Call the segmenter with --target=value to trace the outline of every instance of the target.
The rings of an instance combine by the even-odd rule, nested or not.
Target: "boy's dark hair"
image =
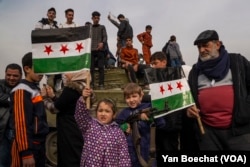
[[[126,40],[130,39],[132,42],[133,40],[131,36],[128,36],[124,39]]]
[[[126,17],[122,14],[119,14],[117,18],[120,19],[120,18],[124,18]]]
[[[97,105],[95,110],[97,113],[98,108],[100,104],[100,103],[104,102],[106,104],[110,106],[114,114],[118,111],[117,110],[116,104],[114,100],[110,98],[103,98],[105,99],[100,100]]]
[[[124,98],[125,98],[130,95],[135,93],[139,93],[137,94],[142,95],[143,91],[142,93],[142,89],[138,84],[134,83],[128,83],[124,88],[123,93],[124,91]]]
[[[101,15],[98,11],[94,11],[92,14],[92,17],[98,16],[102,16]]]
[[[50,7],[52,8],[48,9],[48,12],[53,11],[56,13],[56,11],[54,7]]]
[[[87,21],[86,23],[85,21],[85,26],[89,26],[93,24],[92,23]]]
[[[22,67],[25,74],[26,76],[26,73],[24,69],[25,66],[29,66],[27,67],[32,68],[32,54],[33,53],[29,52],[25,54],[22,59]]]
[[[65,14],[67,14],[69,12],[73,12],[74,14],[74,10],[71,8],[65,10]]]
[[[148,29],[150,29],[151,31],[152,27],[151,25],[147,25],[146,27],[146,31]]]
[[[176,36],[175,35],[171,35],[170,37],[170,41],[176,41]]]
[[[6,73],[8,69],[11,69],[18,70],[21,75],[22,75],[22,70],[21,66],[15,63],[14,63],[7,65],[5,71]]]
[[[167,60],[165,53],[164,53],[160,51],[153,53],[150,58],[150,62],[152,62],[156,60],[161,60],[159,61]]]

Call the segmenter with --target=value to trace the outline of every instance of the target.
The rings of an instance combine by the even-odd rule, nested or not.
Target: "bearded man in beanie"
[[[198,142],[200,150],[250,150],[250,63],[245,57],[239,54],[228,53],[215,30],[206,30],[198,35],[193,44],[197,46],[199,54],[198,63],[194,64],[190,72],[188,80],[192,94],[197,105],[187,109],[187,116],[191,118],[196,118],[200,117],[206,133],[203,135],[196,131],[198,138]]]

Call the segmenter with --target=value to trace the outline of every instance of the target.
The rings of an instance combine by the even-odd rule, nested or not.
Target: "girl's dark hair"
[[[97,105],[95,111],[97,111],[100,104],[100,103],[104,102],[105,104],[109,105],[114,113],[114,115],[117,111],[117,109],[116,104],[114,100],[110,98],[105,98],[101,100],[100,100]]]

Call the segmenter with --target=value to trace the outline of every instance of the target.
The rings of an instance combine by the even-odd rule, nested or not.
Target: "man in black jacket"
[[[53,29],[58,28],[57,21],[53,20],[56,18],[56,12],[55,8],[51,7],[52,8],[48,9],[47,14],[47,18],[42,18],[37,24],[36,22],[35,29]]]
[[[200,150],[250,150],[250,98],[249,94],[250,88],[250,64],[248,60],[239,54],[232,54],[228,53],[221,41],[219,39],[217,32],[213,30],[207,30],[199,34],[193,45],[197,45],[199,53],[199,58],[197,63],[195,64],[190,72],[188,80],[196,105],[187,109],[187,116],[191,118],[201,118],[205,131],[205,135],[199,135],[199,132],[196,133],[199,138],[198,142]]]
[[[94,75],[95,71],[95,67],[98,67],[99,77],[99,89],[104,89],[104,78],[105,56],[105,46],[107,45],[107,41],[108,35],[107,37],[106,27],[103,25],[99,24],[101,15],[98,11],[94,11],[93,13],[92,11],[92,29],[91,27],[92,34],[91,41],[92,39],[91,48],[91,78],[92,76],[91,84],[93,88],[94,86],[95,79]]]
[[[109,21],[113,24],[118,28],[117,37],[117,49],[116,56],[118,56],[120,52],[121,47],[125,47],[126,43],[126,39],[129,38],[133,39],[133,29],[129,22],[129,21],[123,14],[119,14],[117,18],[118,19],[120,23],[119,23],[115,20],[109,15],[108,16]]]
[[[10,102],[9,103],[10,92],[14,86],[15,87],[18,84],[21,79],[22,75],[22,70],[20,65],[16,64],[8,64],[5,70],[5,79],[0,80],[0,167],[3,167],[10,166],[10,160],[11,154],[10,156],[11,142],[12,134],[10,130],[7,127],[8,122],[10,113],[9,114]]]

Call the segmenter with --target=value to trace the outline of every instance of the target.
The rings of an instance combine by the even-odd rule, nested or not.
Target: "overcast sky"
[[[213,29],[217,31],[226,48],[230,52],[240,53],[250,60],[250,12],[249,8],[250,4],[250,0],[153,0],[63,0],[0,0],[0,20],[1,24],[0,29],[1,34],[0,39],[0,50],[1,54],[0,67],[0,78],[4,78],[4,71],[7,64],[12,63],[16,63],[21,64],[21,58],[27,52],[31,51],[31,32],[36,24],[42,17],[46,17],[47,10],[51,7],[55,7],[57,12],[57,16],[56,20],[58,23],[65,22],[64,10],[72,7],[75,11],[75,21],[78,25],[82,25],[87,21],[91,21],[91,13],[98,10],[101,14],[100,24],[105,25],[107,30],[110,49],[114,54],[116,46],[116,38],[117,28],[108,21],[107,16],[110,12],[116,16],[121,13],[125,15],[129,20],[134,30],[134,36],[144,31],[146,25],[150,24],[154,28],[152,29],[153,43],[152,52],[161,50],[164,45],[171,35],[176,35],[179,44],[185,61],[189,65],[194,64],[197,60],[198,54],[197,49],[193,44],[193,42],[200,32],[209,29]],[[135,37],[133,46],[141,52],[141,45]]]

